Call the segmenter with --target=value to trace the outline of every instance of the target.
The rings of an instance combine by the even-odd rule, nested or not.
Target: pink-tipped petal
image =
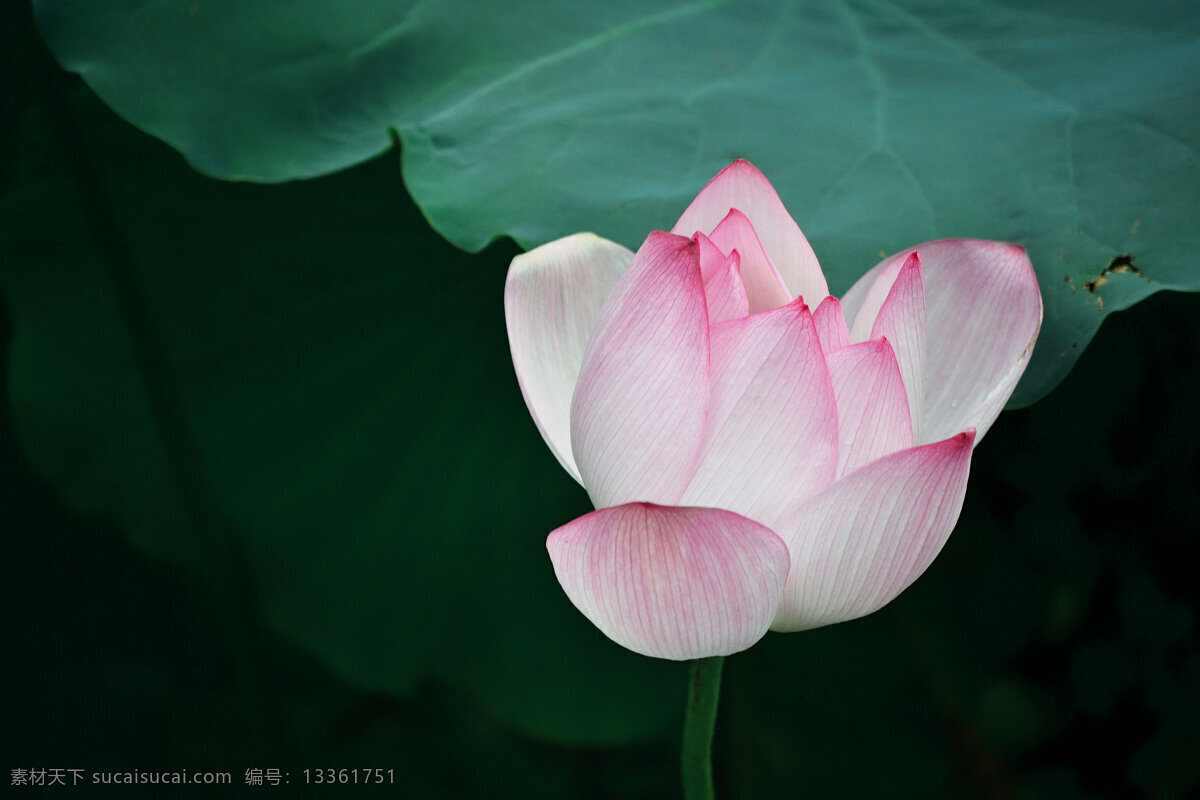
[[[889,342],[884,338],[844,347],[826,357],[838,408],[839,450],[837,476],[841,477],[869,462],[894,452],[911,447],[914,443],[908,400],[899,366]]]
[[[740,210],[732,209],[725,218],[710,234],[711,241],[725,253],[738,252],[741,258],[741,272],[749,303],[750,313],[756,313],[788,304],[793,297],[765,251],[749,219]]]
[[[715,325],[711,331],[711,365],[712,387],[707,435],[694,478],[682,497],[680,504],[726,508],[771,526],[790,503],[824,489],[833,479],[837,462],[837,406],[814,324],[806,306],[799,299],[784,307]]]
[[[881,307],[872,327],[871,339],[886,338],[891,341],[900,369],[908,399],[913,436],[917,442],[925,442],[922,426],[926,352],[926,313],[922,274],[922,261],[914,251],[901,266],[891,290]]]
[[[708,318],[711,325],[733,319],[744,317],[749,314],[749,303],[746,289],[741,276],[739,253],[735,251],[728,256],[720,267],[715,270],[711,279],[706,282],[704,289],[708,306]]]
[[[628,649],[649,656],[677,660],[732,654],[752,645],[764,635],[776,613],[791,559],[780,537],[762,525],[726,510],[659,506],[637,503],[596,510],[552,532],[546,543],[558,579],[572,603],[609,638]]]
[[[802,296],[811,302],[818,302],[828,294],[827,284],[811,247],[795,222],[786,210],[774,188],[763,174],[747,161],[739,159],[724,169],[707,184],[689,206],[673,228],[672,233],[690,236],[696,232],[710,232],[735,208],[752,220],[760,240],[787,287],[791,298]]]
[[[702,280],[706,286],[716,275],[727,259],[727,254],[711,241],[711,239],[702,232],[697,232],[693,238],[697,245],[701,267]]]
[[[507,276],[504,301],[507,329],[514,366],[523,395],[539,431],[561,464],[577,480],[581,479],[571,451],[570,418],[571,401],[588,341],[604,303],[634,256],[627,248],[585,232],[546,244],[514,258]]]
[[[749,303],[745,286],[741,278],[740,257],[736,251],[727,255],[703,233],[696,233],[693,239],[698,246],[702,277],[708,308],[710,324],[749,314]]]
[[[709,393],[709,357],[707,312],[696,244],[689,239],[660,232],[650,233],[603,308],[585,354],[572,403],[571,420],[571,446],[584,485],[597,508],[635,501],[675,504],[690,478],[703,440]]]
[[[796,508],[784,525],[777,529],[792,555],[792,565],[778,615],[771,626],[773,630],[791,631],[808,629],[861,617],[886,605],[922,574],[940,551],[957,521],[966,489],[974,431],[969,430],[946,440],[901,451],[870,463],[834,483],[828,490]]]
[[[880,309],[890,293],[901,268],[907,260],[917,249],[903,251],[904,258],[898,258],[900,254],[890,257],[876,266],[862,277],[840,299],[844,315],[849,324],[851,342],[858,343],[869,339],[876,318]]]
[[[851,344],[849,329],[844,315],[839,300],[831,295],[822,300],[813,315],[814,320],[821,343],[822,349],[828,354]]]
[[[869,331],[890,281],[913,251],[919,250],[922,263],[927,320],[927,344],[923,407],[923,439],[934,440],[970,426],[977,429],[976,443],[983,437],[1015,388],[1027,364],[1041,324],[1042,302],[1033,267],[1024,248],[1010,243],[965,239],[948,239],[923,244],[891,256],[865,275],[842,300],[848,319],[855,319],[852,335],[863,326]]]

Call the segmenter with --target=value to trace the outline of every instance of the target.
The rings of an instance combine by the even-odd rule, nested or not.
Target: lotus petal
[[[816,303],[829,294],[825,278],[810,245],[784,206],[773,186],[761,172],[747,161],[739,159],[723,170],[706,185],[688,207],[672,229],[673,233],[690,236],[697,232],[710,232],[735,208],[754,222],[758,237],[789,291],[791,297],[803,296],[809,303]]]
[[[730,654],[747,648],[764,635],[775,614],[790,562],[787,549],[777,535],[764,526],[729,511],[635,503],[595,511],[552,532],[546,543],[558,579],[573,604],[609,638],[636,652],[665,659],[680,660]]]
[[[949,436],[970,426],[977,430],[976,443],[983,438],[1012,393],[1027,364],[1041,324],[1043,304],[1033,268],[1024,248],[1010,243],[965,239],[948,239],[923,244],[895,254],[864,275],[841,300],[848,319],[854,319],[852,334],[871,329],[874,319],[899,269],[913,252],[919,252],[922,265],[926,312],[926,344],[922,438],[927,441]]]
[[[690,478],[703,440],[709,393],[709,356],[708,323],[697,245],[690,239],[654,231],[645,241],[603,308],[583,360],[570,414],[572,451],[584,485],[597,508],[636,501],[672,504],[678,500]]]
[[[771,629],[782,631],[803,630],[861,617],[885,606],[925,571],[946,541],[957,520],[966,489],[974,431],[969,430],[946,440],[897,452],[870,463],[832,484],[827,490],[795,508],[777,529],[792,555],[792,564],[780,609]]]
[[[877,339],[843,348],[826,357],[838,408],[838,478],[875,459],[912,446],[914,441],[908,400],[898,362],[887,339]]]
[[[713,326],[711,333],[711,368],[712,390],[707,433],[696,472],[681,500],[680,504],[726,508],[771,526],[788,504],[822,490],[834,477],[837,461],[837,405],[813,320],[807,307],[799,299],[783,307]]]
[[[828,354],[851,344],[850,334],[841,304],[836,297],[830,296],[822,300],[813,315],[823,350]]]
[[[765,251],[750,221],[738,209],[732,209],[722,222],[713,230],[708,238],[725,253],[740,253],[742,276],[749,302],[749,313],[755,313],[785,305],[794,298]]]
[[[572,454],[570,438],[570,408],[584,353],[602,306],[635,255],[626,248],[587,232],[557,240],[515,257],[509,270],[505,287],[505,314],[511,353],[521,390],[536,426],[560,463],[579,482],[580,476]]]
[[[871,338],[888,338],[893,344],[908,399],[913,435],[917,441],[925,441],[922,434],[923,405],[926,352],[926,317],[921,262],[915,251],[905,260],[873,323]]]

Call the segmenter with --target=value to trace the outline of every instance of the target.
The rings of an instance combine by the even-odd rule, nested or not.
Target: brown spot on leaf
[[[1109,280],[1108,276],[1115,273],[1132,273],[1144,279],[1145,277],[1141,270],[1133,263],[1135,257],[1130,254],[1118,254],[1094,280],[1084,283],[1084,288],[1095,295],[1097,289],[1105,285]],[[1101,299],[1101,309],[1103,304]]]

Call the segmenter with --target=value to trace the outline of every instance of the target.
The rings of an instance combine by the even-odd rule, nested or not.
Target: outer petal
[[[598,508],[634,501],[675,504],[691,476],[703,438],[709,395],[709,356],[707,312],[696,245],[692,240],[655,231],[645,241],[603,308],[584,357],[572,404],[571,421],[572,449],[585,487]]]
[[[903,264],[889,293],[881,307],[872,327],[871,338],[887,338],[892,341],[908,398],[913,434],[917,442],[925,442],[922,430],[926,351],[926,314],[920,257],[914,251]]]
[[[784,307],[716,325],[711,329],[712,391],[708,431],[695,476],[682,496],[681,504],[726,508],[771,526],[792,502],[815,494],[833,481],[837,460],[837,405],[811,314],[800,299]]]
[[[570,444],[570,407],[585,349],[602,306],[633,257],[631,250],[587,232],[551,242],[514,258],[507,276],[505,291],[505,313],[511,352],[520,387],[535,424],[562,465],[576,480],[580,480]]]
[[[742,276],[749,302],[750,313],[756,313],[788,304],[793,298],[763,247],[750,220],[740,210],[732,209],[726,217],[710,234],[710,240],[725,253],[737,252],[741,255]]]
[[[646,655],[676,660],[731,654],[749,647],[764,635],[776,612],[789,565],[788,549],[770,529],[729,511],[636,503],[598,510],[551,532],[546,544],[559,581],[574,605],[607,636],[630,650]]]
[[[885,260],[857,282],[842,300],[848,319],[856,319],[852,334],[864,326],[868,331],[897,271],[911,253],[919,250],[922,262],[927,312],[927,344],[923,407],[925,440],[947,436],[966,427],[976,427],[980,440],[1008,400],[1027,364],[1042,320],[1042,303],[1034,271],[1024,248],[1008,243],[963,239],[947,239],[928,243],[900,252]]]
[[[1041,295],[1031,261],[1023,248],[1014,244],[966,242],[932,249],[925,263],[937,265],[936,280],[926,292],[928,342],[924,405],[929,423],[923,434],[928,440],[973,425],[982,436],[999,415],[1028,364],[1042,321]]]
[[[914,442],[908,400],[899,366],[887,339],[878,339],[843,348],[828,356],[827,361],[837,403],[839,440],[837,476],[842,476],[875,459],[912,446]]]
[[[813,315],[814,320],[823,350],[827,355],[851,343],[849,329],[839,301],[836,297],[829,296],[822,300]]]
[[[926,569],[943,546],[957,520],[965,493],[974,433],[973,429],[943,441],[902,451],[870,463],[833,484],[829,489],[798,507],[778,530],[792,554],[792,566],[778,615],[771,626],[773,630],[788,631],[808,629],[865,616],[890,602]]]
[[[711,232],[734,207],[751,219],[764,248],[782,277],[792,297],[803,296],[810,302],[818,302],[828,294],[827,284],[812,249],[765,176],[749,162],[739,159],[716,175],[693,201],[673,228],[671,232],[689,236],[697,232]]]

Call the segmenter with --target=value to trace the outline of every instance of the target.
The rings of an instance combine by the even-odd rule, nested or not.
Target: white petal
[[[562,465],[576,480],[580,479],[570,445],[570,406],[586,346],[605,300],[634,256],[627,248],[585,232],[549,243],[516,257],[509,268],[505,289],[506,323],[514,365],[523,395],[539,431]]]

